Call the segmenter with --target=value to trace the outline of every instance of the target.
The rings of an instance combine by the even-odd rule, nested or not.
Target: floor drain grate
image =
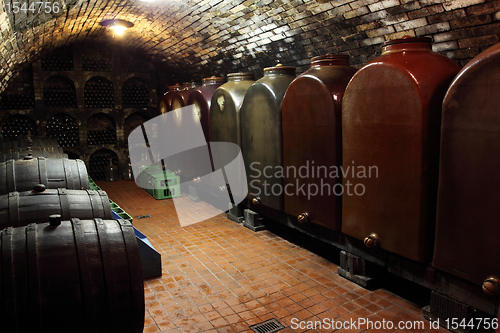
[[[149,218],[153,216],[149,214],[147,215],[143,215],[134,217],[137,219]]]
[[[285,328],[282,324],[275,319],[271,319],[249,327],[255,332],[258,333],[268,333],[277,332],[282,329]]]

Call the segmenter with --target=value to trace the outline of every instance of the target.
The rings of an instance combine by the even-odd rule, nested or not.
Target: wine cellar
[[[82,159],[87,163],[91,176],[97,180],[104,179],[104,167],[109,164],[110,158],[118,166],[128,166],[128,147],[127,138],[131,131],[156,114],[157,84],[157,69],[153,66],[144,64],[137,66],[138,60],[115,49],[104,52],[105,47],[100,44],[89,46],[61,48],[35,62],[14,80],[15,87],[1,95],[1,110],[9,110],[4,113],[2,123],[2,138],[14,138],[29,134],[33,136],[44,136],[57,139],[59,144],[67,154]]]
[[[24,1],[0,0],[0,313],[3,331],[10,333],[304,333],[338,332],[343,333],[500,333],[500,233],[498,195],[500,184],[500,0],[72,0]]]

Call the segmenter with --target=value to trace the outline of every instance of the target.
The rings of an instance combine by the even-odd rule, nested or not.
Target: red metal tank
[[[498,282],[500,275],[500,245],[499,241],[500,229],[499,217],[500,209],[498,190],[500,186],[500,158],[497,154],[500,150],[500,43],[489,48],[470,61],[454,79],[443,102],[441,145],[441,151],[434,262],[435,267],[479,285],[483,284],[483,290],[487,293],[500,293]]]
[[[286,90],[295,77],[296,67],[283,66],[280,64],[274,67],[265,68],[263,77],[255,82],[247,91],[241,108],[242,138],[242,152],[246,170],[249,189],[247,198],[251,200],[254,205],[254,209],[259,210],[260,207],[267,207],[283,212],[283,178],[277,174],[279,168],[283,166],[282,155],[282,101]]]
[[[432,256],[435,222],[435,206],[437,190],[441,105],[449,84],[461,67],[451,60],[432,51],[430,38],[407,37],[385,42],[381,55],[364,66],[354,75],[347,87],[342,104],[343,158],[344,186],[342,216],[342,232],[353,237],[364,240],[367,247],[378,247],[416,261],[430,261]]]
[[[177,84],[175,85],[167,87],[169,88],[167,92],[162,96],[160,97],[158,105],[158,114],[163,114],[171,110],[172,110],[171,105],[172,98],[174,93],[180,89],[180,86],[181,85]]]
[[[187,82],[182,84],[178,90],[173,93],[171,103],[171,109],[174,110],[179,109],[187,105],[188,105],[188,99],[191,92],[193,90],[199,87],[199,85],[194,82]]]
[[[210,107],[211,99],[216,89],[223,84],[225,83],[225,78],[212,76],[212,77],[202,79],[202,86],[199,88],[191,90],[188,100],[187,105],[194,105],[196,114],[196,116],[200,119],[204,134],[207,142],[210,142]]]
[[[284,179],[284,189],[294,189],[285,193],[285,212],[297,217],[302,222],[312,222],[334,230],[340,230],[342,197],[334,194],[335,189],[342,185],[342,177],[331,174],[332,169],[342,165],[341,106],[341,101],[347,84],[357,70],[349,65],[349,56],[341,54],[329,54],[312,58],[311,68],[294,79],[288,88],[284,97],[282,106],[283,112],[283,165],[285,169],[294,170],[297,175],[292,172],[286,172]],[[312,190],[303,192],[298,191],[302,187]],[[306,177],[300,177],[300,170],[308,170],[301,173]],[[311,171],[315,171],[314,176]]]

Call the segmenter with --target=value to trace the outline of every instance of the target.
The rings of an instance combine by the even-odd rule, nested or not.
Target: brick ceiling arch
[[[13,14],[12,0],[0,0],[0,91],[4,90],[10,79],[27,63],[58,48],[86,42],[112,42],[143,51],[153,61],[160,61],[172,67],[199,75],[225,74],[231,71],[247,70],[257,72],[279,61],[297,67],[299,72],[308,68],[310,56],[328,53],[347,53],[351,55],[351,63],[358,67],[377,56],[384,41],[408,35],[415,36],[434,36],[434,49],[458,61],[465,62],[487,47],[499,41],[500,0],[474,0],[302,0],[158,0],[154,1],[126,0],[58,0],[60,12],[34,15],[28,11]],[[112,37],[110,31],[100,25],[101,21],[113,18],[128,20],[135,25],[120,39]]]

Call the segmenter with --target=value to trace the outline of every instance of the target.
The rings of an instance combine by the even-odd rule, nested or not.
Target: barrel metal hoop
[[[67,190],[63,188],[57,188],[60,200],[61,212],[62,220],[67,220],[71,219],[71,213],[69,203],[68,201]]]
[[[118,301],[116,293],[116,281],[117,279],[114,273],[113,265],[116,265],[111,249],[114,246],[110,246],[110,239],[108,235],[106,226],[103,220],[99,218],[94,219],[96,227],[99,244],[100,249],[107,295],[109,316],[111,323],[119,315],[115,306]]]
[[[80,189],[85,189],[89,188],[89,183],[87,171],[86,167],[83,161],[79,159],[78,159],[76,160],[75,160],[77,168],[78,178],[80,185]]]
[[[13,160],[8,160],[6,163],[7,190],[10,192],[16,191],[15,172],[15,161]]]
[[[99,205],[97,201],[97,198],[101,199],[95,195],[95,191],[93,190],[87,189],[86,191],[88,195],[90,205],[93,217],[100,216]]]
[[[27,251],[28,281],[28,293],[31,299],[31,302],[28,306],[28,313],[26,314],[26,318],[30,318],[30,324],[33,327],[42,327],[40,312],[39,285],[39,275],[37,251],[38,246],[37,241],[37,224],[33,223],[26,226],[26,238],[27,242],[26,247]]]
[[[85,235],[81,221],[77,218],[73,218],[71,221],[78,260],[80,277],[81,287],[80,285],[81,295],[86,316],[85,318],[86,330],[93,331],[96,329],[96,316],[93,299],[90,267],[87,253],[87,249],[85,241]]]
[[[119,223],[125,245],[129,275],[131,298],[131,304],[138,306],[138,309],[133,309],[132,313],[136,313],[140,314],[144,313],[144,290],[142,266],[135,234],[132,224],[127,220],[119,219],[121,220],[115,220]],[[132,330],[134,332],[139,332],[143,330],[144,322],[143,318],[130,318],[134,326]]]
[[[10,227],[2,231],[1,235],[0,244],[1,255],[0,260],[0,273],[3,273],[0,277],[0,301],[0,309],[3,309],[2,316],[11,320],[14,320],[14,323],[7,322],[7,329],[17,327],[17,322],[15,322],[16,305],[15,302],[16,298],[14,294],[15,289],[13,275],[14,277],[12,258],[12,228]],[[5,291],[2,285],[5,285]]]
[[[48,189],[49,187],[47,173],[47,165],[46,167],[47,160],[44,158],[38,158],[38,163],[39,175],[40,183],[46,185]]]
[[[104,216],[107,218],[113,218],[113,215],[109,199],[107,192],[106,192],[102,190],[99,190],[97,191],[99,195],[101,200],[100,203],[103,209]]]
[[[73,170],[72,166],[74,162],[71,160],[64,158],[62,160],[63,175],[64,173],[65,177],[66,188],[77,189],[81,189],[81,186],[75,187],[75,183],[78,184],[80,183],[79,179],[76,179],[77,174],[76,176],[73,172]]]
[[[10,192],[8,196],[9,218],[11,225],[15,227],[20,226],[19,205],[19,192]]]

